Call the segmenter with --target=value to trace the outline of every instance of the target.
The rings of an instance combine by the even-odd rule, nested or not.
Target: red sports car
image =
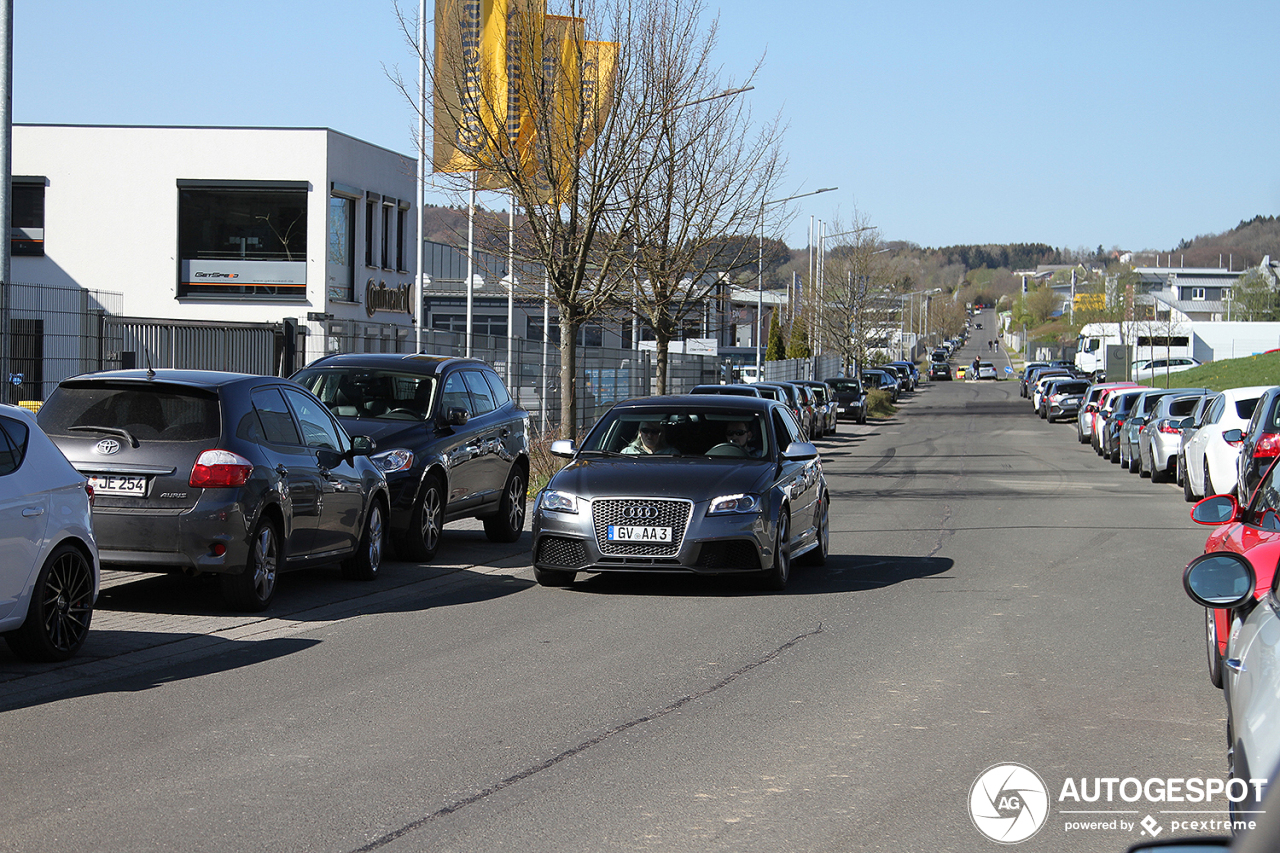
[[[1252,564],[1256,578],[1255,600],[1262,598],[1270,588],[1280,559],[1280,478],[1277,474],[1277,466],[1273,464],[1259,484],[1247,506],[1241,506],[1232,495],[1215,495],[1199,502],[1191,509],[1191,518],[1199,524],[1219,526],[1206,540],[1205,553],[1228,551],[1242,555]],[[1206,609],[1206,640],[1210,678],[1215,686],[1222,687],[1222,664],[1232,623],[1238,613],[1224,609]]]

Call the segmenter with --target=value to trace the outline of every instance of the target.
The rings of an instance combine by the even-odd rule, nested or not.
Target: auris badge
[[[104,455],[110,455],[118,452],[121,446],[119,442],[113,439],[104,439],[97,444],[94,449],[97,453]]]
[[[980,775],[971,788],[968,804],[971,818],[976,828],[991,840],[1004,844],[1014,844],[1025,840],[1036,834],[1046,822],[1049,810],[1049,799],[1047,789],[1041,777],[1034,771],[1020,764],[1006,763],[992,766]]]

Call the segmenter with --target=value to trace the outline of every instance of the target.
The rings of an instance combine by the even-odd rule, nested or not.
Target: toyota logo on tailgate
[[[622,514],[624,518],[635,520],[648,520],[657,519],[659,515],[659,511],[656,507],[648,506],[630,506],[622,508]]]
[[[105,439],[97,443],[94,449],[98,453],[104,455],[110,455],[118,452],[121,446],[115,439]]]

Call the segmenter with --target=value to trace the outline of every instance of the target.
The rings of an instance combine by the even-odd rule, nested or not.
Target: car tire
[[[1204,463],[1204,478],[1203,482],[1204,492],[1204,496],[1207,497],[1217,494],[1217,493],[1212,484],[1209,467],[1206,459]]]
[[[409,560],[421,562],[433,559],[438,550],[442,534],[443,521],[446,502],[443,482],[437,475],[429,475],[424,482],[418,499],[411,514],[409,530],[397,540],[397,549]]]
[[[1154,455],[1154,448],[1151,463],[1149,474],[1152,483],[1161,483],[1166,482],[1169,478],[1166,469],[1157,465]]]
[[[1108,455],[1109,461],[1113,464],[1120,464],[1120,452],[1118,446],[1109,451]]]
[[[816,514],[815,527],[817,534],[817,546],[804,555],[808,565],[823,567],[827,561],[830,545],[829,494],[824,493],[819,503]]]
[[[377,578],[383,557],[385,542],[384,512],[380,501],[374,500],[369,508],[364,529],[356,552],[341,564],[342,575],[351,580],[371,581]]]
[[[1206,640],[1209,676],[1210,680],[1214,687],[1223,689],[1223,665],[1216,634],[1215,610],[1211,608],[1205,608],[1206,622]]]
[[[504,486],[497,513],[483,519],[484,529],[487,537],[490,541],[508,543],[517,541],[523,532],[526,511],[527,493],[527,485],[522,468],[514,465]]]
[[[829,434],[833,436],[838,433],[838,426],[839,422],[837,418],[837,420],[833,421]]]
[[[534,567],[534,574],[536,582],[541,586],[548,587],[563,587],[571,585],[576,577],[576,572],[569,571],[545,569]]]
[[[1195,502],[1197,499],[1191,484],[1189,474],[1184,469],[1182,480],[1183,494],[1185,502]]]
[[[63,543],[56,547],[46,560],[37,577],[24,623],[17,629],[5,635],[6,642],[17,657],[34,662],[55,662],[67,660],[81,648],[88,634],[94,601],[93,568],[83,552],[72,543]]]
[[[263,519],[258,524],[250,540],[249,556],[242,572],[220,575],[223,595],[229,605],[236,610],[246,612],[258,612],[266,609],[271,603],[277,586],[279,567],[282,561],[281,535],[278,525],[272,519]]]
[[[776,535],[772,567],[763,574],[764,586],[769,590],[778,591],[784,590],[788,582],[791,568],[790,537],[790,511],[788,506],[784,505],[781,509],[778,521],[776,525]]]

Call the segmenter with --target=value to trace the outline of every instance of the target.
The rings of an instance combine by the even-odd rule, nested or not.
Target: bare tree
[[[872,352],[888,351],[890,332],[899,322],[900,300],[888,291],[895,276],[892,265],[884,263],[877,257],[882,251],[878,230],[855,211],[852,224],[846,226],[837,221],[832,223],[832,233],[842,234],[829,249],[824,269],[825,282],[823,302],[818,311],[820,333],[825,341],[841,354],[847,369],[865,367]]]
[[[726,291],[731,274],[757,262],[754,241],[724,239],[729,235],[753,233],[758,222],[760,204],[776,186],[783,164],[779,149],[780,128],[776,119],[753,132],[751,114],[739,95],[752,79],[740,84],[724,80],[711,61],[717,43],[718,21],[704,22],[704,0],[670,0],[652,9],[656,15],[637,48],[644,64],[641,74],[658,110],[654,133],[642,140],[642,166],[622,181],[625,193],[636,202],[629,223],[620,219],[612,224],[616,232],[629,231],[634,241],[635,287],[633,307],[653,333],[656,344],[656,393],[666,393],[670,343],[678,336],[688,315],[703,312],[708,296],[718,287]]]
[[[427,67],[433,92],[433,159],[437,172],[454,175],[453,188],[460,193],[474,186],[509,189],[528,221],[514,236],[516,256],[545,270],[548,297],[558,312],[562,435],[574,437],[577,423],[576,366],[578,332],[587,321],[615,307],[624,275],[630,271],[631,224],[639,201],[626,188],[649,168],[644,155],[666,107],[646,77],[646,59],[637,48],[666,13],[665,0],[564,0],[561,16],[545,15],[538,0],[511,0],[493,5],[506,21],[478,21],[480,5],[437,0],[434,46],[423,45],[415,18],[397,8],[405,38]],[[416,108],[414,89],[393,72],[392,79]]]

